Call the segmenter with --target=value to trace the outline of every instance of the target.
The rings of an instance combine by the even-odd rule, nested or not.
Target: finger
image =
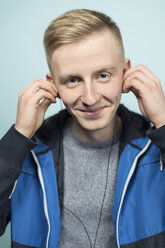
[[[128,76],[128,79],[127,77],[123,84],[123,86],[124,90],[127,85],[127,82],[135,80],[135,79],[140,81],[142,83],[148,86],[148,87],[152,87],[152,83],[154,86],[154,82],[147,77],[143,74],[139,72],[136,72],[132,75]]]
[[[36,94],[40,93],[39,97],[40,95],[42,96],[46,94],[46,92],[52,95],[53,98],[57,97],[57,92],[54,91],[52,87],[51,88],[49,84],[46,83],[48,82],[42,83],[44,82],[37,82],[33,84],[32,84],[30,88],[25,92],[24,93],[24,97],[28,97],[27,98],[35,95]]]
[[[38,89],[43,89],[48,91],[52,93],[53,94],[57,95],[57,91],[55,90],[55,86],[53,84],[48,81],[41,80],[43,81],[37,81],[33,84],[32,84],[31,88],[31,92],[35,93]]]
[[[158,90],[163,92],[160,81],[155,81],[151,80],[143,74],[139,72],[135,72],[135,73],[127,78],[123,83],[123,93],[126,92],[127,92],[128,82],[131,81],[136,80],[134,79],[139,80],[139,82],[143,83],[143,86],[147,89],[151,91],[158,91]]]
[[[31,94],[36,92],[39,88],[42,88],[48,91],[52,92],[52,94],[57,94],[57,92],[54,84],[48,81],[40,79],[37,79],[35,80],[28,85],[22,92],[22,94],[26,93],[27,91],[30,95],[31,92]]]
[[[41,91],[36,92],[35,96],[33,96],[34,101],[38,103],[40,102],[38,101],[40,101],[44,98],[50,100],[50,101],[55,103],[56,101],[55,97],[47,91],[43,90],[39,90]]]
[[[143,74],[151,80],[155,80],[155,76],[151,73],[153,72],[150,72],[148,68],[143,65],[140,65],[136,66],[132,68],[125,72],[124,76],[124,80],[125,79],[131,75],[132,75],[137,72],[143,73]]]
[[[35,86],[28,91],[28,94],[35,95],[33,94],[39,93],[37,92],[44,90],[42,91],[46,91],[53,95],[54,97],[58,97],[56,96],[58,95],[56,91],[51,88],[50,86],[43,83],[37,83]]]
[[[143,94],[144,90],[146,87],[141,81],[135,78],[133,79],[128,81],[128,80],[124,82],[123,88],[122,92],[125,93],[129,93],[127,92],[132,91],[136,96],[137,97],[142,97],[142,92]]]
[[[39,106],[39,110],[42,109],[44,110],[44,113],[46,111],[49,106],[50,106],[52,102],[48,99],[44,99],[44,100]]]
[[[154,75],[146,66],[142,65],[138,65],[134,67],[125,72],[124,76],[124,80],[129,76],[136,72],[140,72],[142,73],[151,80],[156,81],[159,79],[155,76]]]

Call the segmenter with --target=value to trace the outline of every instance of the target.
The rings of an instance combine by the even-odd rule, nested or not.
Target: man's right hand
[[[40,79],[36,79],[31,83],[23,90],[19,93],[18,98],[17,115],[16,119],[15,128],[26,137],[31,138],[37,130],[42,124],[44,120],[45,113],[47,109],[50,105],[52,103],[56,103],[57,92],[54,84],[48,81]],[[44,98],[45,98],[41,103],[39,102]]]

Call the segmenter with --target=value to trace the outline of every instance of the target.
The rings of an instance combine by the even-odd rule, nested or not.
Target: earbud
[[[60,95],[58,94],[60,93],[57,93],[57,97],[61,99]]]

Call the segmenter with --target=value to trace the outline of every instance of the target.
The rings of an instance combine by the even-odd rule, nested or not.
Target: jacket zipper
[[[119,219],[122,206],[124,199],[128,186],[128,185],[135,170],[137,162],[139,158],[148,148],[150,146],[151,140],[149,140],[145,146],[135,158],[133,163],[132,165],[126,181],[124,187],[121,198],[119,206],[117,215],[116,228],[116,234],[117,244],[117,248],[120,248],[119,239],[118,227],[119,223]]]
[[[47,201],[46,196],[44,183],[42,174],[39,162],[36,155],[35,154],[31,149],[31,152],[35,161],[37,165],[38,174],[41,186],[43,192],[44,206],[44,211],[48,226],[48,232],[46,242],[46,248],[50,247],[49,246],[50,230],[50,221],[48,212]]]

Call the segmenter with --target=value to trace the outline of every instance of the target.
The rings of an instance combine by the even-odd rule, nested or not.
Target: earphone
[[[60,93],[57,93],[57,97],[60,99],[61,99],[60,95],[58,94]]]

